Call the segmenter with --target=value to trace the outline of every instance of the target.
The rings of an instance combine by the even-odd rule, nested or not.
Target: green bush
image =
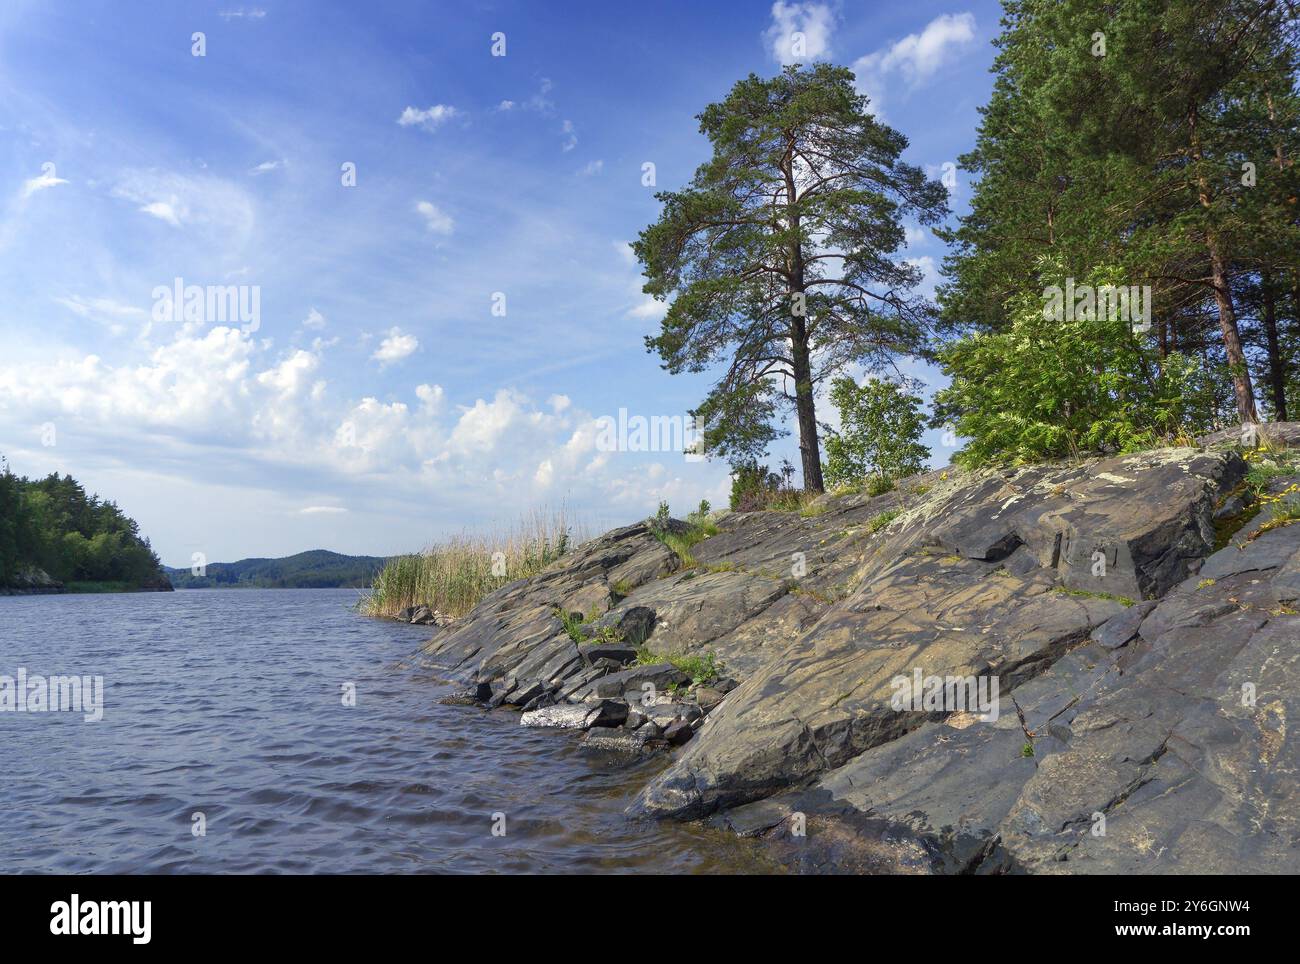
[[[780,487],[780,477],[765,465],[760,465],[754,460],[732,464],[732,483],[729,504],[730,509],[741,512],[758,511],[767,507],[768,503]]]
[[[952,384],[935,395],[935,424],[951,423],[956,433],[970,440],[953,461],[971,467],[994,463],[1019,464],[1087,453],[1131,451],[1155,445],[1163,439],[1208,429],[1214,407],[1197,361],[1174,353],[1162,358],[1136,335],[1127,319],[1108,317],[1046,320],[1041,292],[1020,294],[1009,301],[1009,325],[1004,331],[972,335],[942,350],[938,357]],[[1093,286],[1121,283],[1113,271],[1095,271],[1086,281]],[[1042,262],[1044,277],[1053,277],[1048,262]]]
[[[921,411],[922,400],[899,382],[870,378],[860,385],[850,378],[842,376],[833,380],[830,396],[840,414],[841,429],[828,432],[826,443],[827,460],[824,466],[824,476],[829,486],[852,485],[868,478],[868,494],[876,495],[891,489],[896,480],[922,471],[931,453],[920,441],[925,425]]]

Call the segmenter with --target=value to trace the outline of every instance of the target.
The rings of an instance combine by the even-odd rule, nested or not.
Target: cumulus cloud
[[[798,63],[805,64],[829,58],[831,54],[830,40],[835,26],[835,15],[829,5],[817,3],[787,3],[777,0],[771,8],[772,23],[764,33],[763,39],[771,57],[783,66]]]
[[[910,34],[893,44],[858,59],[853,65],[859,89],[869,96],[874,113],[881,115],[886,87],[897,77],[910,87],[916,87],[929,80],[961,50],[974,41],[976,25],[973,14],[964,12],[957,14],[944,14],[930,21],[920,33]]]
[[[717,467],[687,465],[679,453],[604,452],[597,449],[601,421],[562,394],[538,402],[507,386],[468,405],[449,406],[442,386],[421,383],[402,397],[336,397],[319,376],[323,355],[318,349],[276,352],[270,342],[234,328],[182,326],[170,343],[114,364],[92,354],[21,364],[0,358],[0,428],[11,432],[52,419],[63,425],[78,425],[87,436],[111,436],[120,447],[140,446],[169,465],[182,465],[200,482],[218,466],[229,467],[232,457],[313,479],[311,492],[325,479],[334,479],[332,491],[349,478],[384,484],[393,499],[426,508],[430,485],[463,510],[488,518],[557,497],[601,508],[611,524],[649,510],[662,498],[682,505],[725,498],[725,473]],[[285,507],[293,515],[342,514],[341,500],[306,497]]]
[[[420,200],[415,205],[414,210],[424,219],[426,228],[429,232],[446,235],[450,235],[454,229],[454,220],[433,203],[426,200]]]
[[[313,306],[309,311],[307,316],[302,323],[303,327],[309,329],[323,329],[327,323],[325,317]]]
[[[449,105],[436,104],[422,110],[408,105],[396,121],[402,127],[417,126],[428,131],[434,131],[444,123],[458,115],[457,109]]]
[[[372,360],[378,361],[383,366],[395,363],[408,357],[418,349],[419,345],[418,339],[412,335],[404,333],[397,327],[393,327],[382,340],[380,345],[371,356]]]

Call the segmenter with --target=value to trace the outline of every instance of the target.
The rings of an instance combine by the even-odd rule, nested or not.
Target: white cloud
[[[933,77],[956,53],[974,40],[976,26],[973,14],[965,12],[957,14],[944,14],[930,21],[919,34],[910,34],[888,47],[859,58],[853,65],[858,87],[870,98],[873,112],[881,116],[885,88],[893,76],[901,77],[910,87],[916,87]]]
[[[280,396],[293,396],[299,394],[319,364],[319,358],[316,354],[298,349],[274,367],[257,375],[257,382],[273,390]]]
[[[267,13],[264,9],[256,8],[245,9],[241,7],[236,9],[223,11],[219,12],[219,16],[226,21],[241,19],[247,19],[251,21],[259,20],[266,17]]]
[[[548,78],[544,77],[540,79],[538,91],[525,101],[521,107],[527,110],[535,111],[542,114],[549,114],[553,111],[555,106],[549,95],[553,88],[553,82]]]
[[[66,179],[57,177],[51,170],[40,175],[24,182],[22,193],[23,198],[29,197],[38,191],[69,183]]]
[[[513,110],[516,106],[516,102],[506,99],[501,101],[496,109],[500,112],[507,112]]]
[[[285,162],[279,159],[262,162],[248,172],[252,176],[256,176],[276,170],[285,166]]]
[[[551,459],[545,459],[539,464],[534,476],[534,480],[537,485],[543,488],[550,487],[554,480],[554,468]]]
[[[579,171],[579,174],[585,176],[593,176],[600,175],[603,171],[603,160],[593,160],[587,164],[584,168]]]
[[[383,366],[395,363],[408,357],[418,349],[419,345],[418,339],[412,335],[404,333],[397,327],[392,327],[371,357]]]
[[[433,485],[462,516],[485,520],[553,498],[557,492],[579,505],[600,507],[602,524],[614,525],[651,510],[658,499],[668,498],[674,506],[692,506],[702,497],[725,500],[725,475],[716,467],[691,467],[675,457],[596,451],[599,421],[563,395],[551,395],[540,405],[511,387],[446,412],[443,388],[421,383],[408,399],[334,398],[316,374],[323,362],[319,351],[293,350],[274,355],[270,342],[234,328],[217,327],[203,333],[185,325],[167,345],[114,365],[92,354],[24,364],[0,358],[0,429],[20,438],[25,428],[50,420],[85,438],[109,437],[120,450],[147,453],[161,465],[186,466],[184,478],[198,484],[235,464],[261,465],[281,473],[289,492],[295,477],[308,481],[303,491],[329,491],[329,499],[307,496],[283,507],[287,514],[307,516],[343,515],[342,485],[350,478],[363,485],[383,484],[392,499],[418,513]]]
[[[140,207],[140,211],[164,221],[176,227],[181,227],[180,219],[174,202],[166,202],[158,201],[146,204]]]
[[[233,246],[251,232],[255,219],[253,204],[241,186],[208,175],[192,176],[152,169],[126,171],[112,190],[113,196],[138,205],[138,210],[178,227],[196,225],[221,233],[223,242]]]
[[[146,321],[149,313],[141,307],[122,303],[107,297],[86,298],[74,295],[64,297],[60,297],[53,299],[80,317],[107,325],[112,334],[119,335],[126,331],[123,321]]]
[[[148,313],[142,307],[122,303],[106,297],[86,298],[74,295],[54,299],[82,317],[110,316],[122,318],[145,318]]]
[[[408,105],[403,111],[396,122],[401,126],[418,126],[429,131],[435,130],[444,123],[458,115],[458,111],[450,105],[437,104],[423,110]]]
[[[778,0],[771,7],[772,23],[763,35],[770,56],[782,65],[798,63],[807,64],[819,59],[828,59],[831,54],[831,35],[835,26],[835,14],[827,4],[797,2],[788,4]]]
[[[454,229],[454,220],[433,203],[425,200],[417,201],[414,209],[425,221],[426,229],[431,232],[450,236]]]
[[[423,410],[430,413],[437,413],[441,411],[444,399],[444,389],[439,385],[420,384],[416,388],[416,394],[422,403]]]
[[[310,308],[307,316],[302,323],[303,327],[309,329],[323,329],[327,324],[325,317],[314,307]]]
[[[669,302],[660,301],[642,291],[644,280],[641,275],[635,253],[630,243],[620,241],[613,243],[614,250],[627,267],[635,269],[628,282],[628,289],[635,299],[635,303],[625,312],[626,316],[641,321],[657,322],[665,316],[669,307]]]
[[[667,313],[669,305],[665,302],[657,300],[646,294],[641,301],[627,311],[628,316],[639,320],[660,321]]]
[[[562,151],[567,152],[577,148],[578,140],[573,122],[567,119],[563,121],[561,132],[565,135],[565,139],[562,145]]]

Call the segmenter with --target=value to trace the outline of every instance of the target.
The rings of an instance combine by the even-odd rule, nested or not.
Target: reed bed
[[[423,605],[457,618],[466,614],[489,593],[517,579],[537,574],[588,537],[582,529],[576,532],[564,509],[554,511],[538,510],[527,515],[513,526],[483,533],[464,533],[451,537],[416,554],[393,557],[375,578],[370,594],[361,601],[360,608],[366,615],[392,618],[408,607]]]

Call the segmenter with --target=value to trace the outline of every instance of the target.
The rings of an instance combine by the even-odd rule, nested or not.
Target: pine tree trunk
[[[1244,424],[1258,421],[1252,386],[1233,306],[1226,261],[1217,238],[1212,230],[1206,229],[1205,240],[1211,271],[1211,279],[1218,311],[1218,318],[1227,361],[1230,368],[1239,420]],[[1188,116],[1192,156],[1197,166],[1197,186],[1199,203],[1209,212],[1213,207],[1210,185],[1201,168],[1203,157],[1198,127],[1198,111],[1193,105]]]
[[[1275,421],[1288,421],[1285,393],[1285,380],[1277,327],[1276,312],[1276,296],[1271,272],[1264,270],[1261,275],[1261,283],[1264,309],[1263,318],[1267,344],[1272,400]]]
[[[1211,275],[1220,326],[1226,357],[1232,376],[1234,392],[1239,419],[1244,424],[1258,422],[1252,384],[1246,361],[1233,306],[1226,267],[1216,240],[1212,235],[1207,235],[1206,242],[1210,259]]]
[[[820,449],[815,409],[810,361],[803,318],[794,317],[792,327],[793,366],[795,378],[795,390],[802,468],[805,491],[819,494],[825,491],[820,460]]]
[[[787,260],[792,296],[791,302],[792,312],[790,329],[795,393],[803,479],[805,491],[820,494],[825,491],[820,461],[820,452],[806,320],[805,316],[793,312],[793,295],[805,296],[805,265],[801,244],[796,240],[790,244]],[[793,142],[783,164],[783,171],[786,183],[787,213],[792,232],[797,239],[800,223],[800,215],[796,200],[798,196],[793,170]]]

